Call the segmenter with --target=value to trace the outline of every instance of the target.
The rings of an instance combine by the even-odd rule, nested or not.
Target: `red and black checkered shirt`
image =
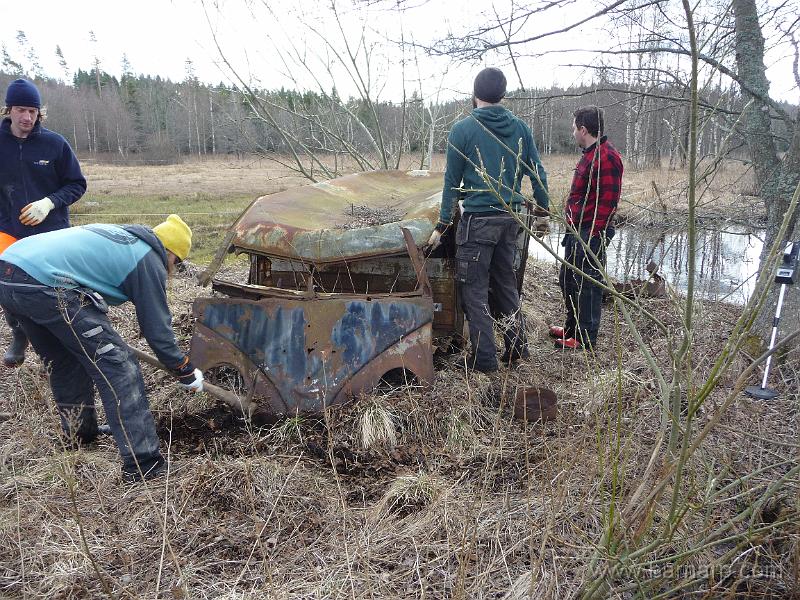
[[[619,152],[602,136],[599,141],[583,151],[583,155],[576,167],[568,200],[565,206],[565,215],[567,223],[579,230],[589,230],[591,235],[599,234],[609,225],[617,207],[621,192],[623,165]]]

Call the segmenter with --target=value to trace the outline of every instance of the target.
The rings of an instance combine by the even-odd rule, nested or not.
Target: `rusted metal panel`
[[[327,293],[405,293],[417,288],[417,278],[414,266],[409,256],[395,256],[371,258],[351,262],[316,266],[312,271],[311,265],[295,261],[254,256],[251,265],[250,281],[255,284],[285,289],[304,290],[312,276],[315,289]],[[447,258],[434,258],[430,256],[424,259],[425,271],[431,285],[434,301],[434,330],[440,334],[461,333],[463,319],[458,304],[452,261]],[[213,290],[228,294],[225,281],[215,280]]]
[[[424,295],[428,296],[432,296],[432,291],[430,282],[426,271],[424,258],[417,248],[411,233],[407,228],[402,228],[402,232],[409,252],[409,256],[413,264],[418,283],[417,288],[421,290]]]
[[[460,334],[463,322],[453,270],[454,242],[450,231],[435,254],[424,258],[421,251],[438,219],[443,178],[441,173],[382,171],[359,174],[258,198],[232,227],[233,235],[225,240],[226,247],[252,255],[248,286],[214,279],[214,289],[230,297],[197,299],[193,307],[196,322],[191,351],[193,362],[205,371],[219,367],[233,367],[241,376],[245,387],[261,407],[276,414],[321,410],[324,406],[345,400],[349,395],[373,388],[388,371],[403,368],[414,373],[424,386],[433,382],[432,334]],[[357,218],[351,222],[348,207]]]
[[[215,290],[224,291],[229,298],[202,298],[195,301],[193,308],[195,323],[191,352],[193,362],[205,372],[218,367],[233,367],[242,377],[246,387],[262,408],[275,414],[290,414],[297,411],[316,412],[363,390],[372,389],[387,372],[401,367],[410,371],[426,386],[433,382],[432,342],[434,305],[422,255],[408,230],[402,230],[408,257],[419,275],[417,289],[404,293],[383,294],[331,293],[317,292],[309,269],[301,263],[296,267],[306,289],[286,289],[215,281]]]
[[[314,266],[313,273],[314,282],[318,289],[325,292],[362,293],[374,292],[379,293],[412,291],[417,288],[417,275],[416,270],[409,256],[388,256],[358,260],[352,262]],[[257,270],[253,281],[259,284],[291,289],[305,289],[307,279],[312,273],[311,265],[293,261],[272,259],[267,266],[263,260]],[[429,279],[452,279],[452,268],[441,258],[429,258],[424,261],[426,274]]]
[[[419,268],[414,266],[402,230],[407,227],[414,250],[426,243],[438,219],[443,177],[442,173],[387,171],[376,171],[348,176],[320,184],[305,186],[258,199],[237,222],[231,244],[236,251],[251,254],[250,283],[287,289],[302,290],[313,284],[315,290],[328,293],[385,293],[406,292],[417,288]],[[434,296],[435,315],[434,326],[436,335],[461,335],[463,321],[454,278],[454,227],[444,235],[442,246],[434,253],[421,259]],[[399,216],[397,220],[382,225],[350,229],[338,228],[348,221],[348,207],[363,206],[379,209],[389,207]],[[424,217],[420,226],[404,227],[420,215]],[[214,289],[222,292],[225,284],[215,280]]]
[[[407,248],[399,227],[408,228],[417,247],[422,246],[427,240],[438,219],[444,174],[424,171],[374,171],[351,175],[334,180],[291,189],[257,199],[234,226],[234,234],[230,243],[236,250],[321,264],[379,256],[405,253]],[[388,223],[350,229],[348,211],[357,206],[389,211],[396,216]]]
[[[240,286],[242,296],[260,296],[259,299],[229,298],[204,298],[196,300],[193,308],[196,324],[191,351],[192,360],[203,371],[228,364],[237,369],[260,404],[277,414],[291,414],[297,411],[319,411],[326,405],[344,400],[347,396],[374,387],[386,372],[402,367],[411,371],[426,385],[432,383],[433,371],[431,345],[433,310],[432,299],[419,293],[387,296],[329,295],[304,296],[303,292],[291,292],[253,286]],[[237,286],[229,284],[232,293]]]
[[[417,280],[413,265],[409,257],[395,256],[366,259],[343,265],[326,265],[314,270],[313,281],[316,289],[328,293],[407,293],[417,288]],[[425,260],[426,273],[429,279],[434,300],[434,329],[442,332],[461,331],[461,324],[457,315],[458,310],[454,279],[451,267],[446,260],[429,258]],[[255,261],[256,274],[253,279],[261,285],[300,290],[305,289],[312,273],[296,262],[291,269],[287,261],[271,261],[271,268],[267,268],[264,261]],[[227,294],[224,281],[214,281],[214,290]]]

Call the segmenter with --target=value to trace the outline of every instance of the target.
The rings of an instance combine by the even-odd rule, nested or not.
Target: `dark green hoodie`
[[[523,198],[519,191],[523,175],[530,177],[537,205],[548,209],[547,178],[529,127],[500,104],[474,109],[471,115],[455,124],[448,135],[447,163],[440,215],[441,223],[451,223],[453,208],[463,188],[465,212],[487,212],[507,209],[476,170],[484,168],[490,178],[491,185],[513,209],[518,211]]]

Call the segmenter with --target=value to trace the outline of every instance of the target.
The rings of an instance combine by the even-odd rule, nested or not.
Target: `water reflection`
[[[706,299],[744,304],[752,293],[756,282],[758,262],[763,243],[763,232],[736,228],[722,229],[700,229],[697,236],[696,293]],[[618,229],[608,249],[608,273],[619,281],[634,279],[647,279],[645,265],[652,259],[659,267],[659,271],[673,289],[684,292],[687,286],[688,268],[688,233],[684,230],[667,230],[652,228],[643,229],[628,225]],[[530,258],[553,262],[553,257],[535,240],[530,241]],[[563,248],[560,243],[564,232],[554,230],[544,241],[563,258]]]

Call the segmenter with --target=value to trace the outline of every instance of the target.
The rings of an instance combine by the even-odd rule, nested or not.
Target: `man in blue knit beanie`
[[[37,234],[69,227],[69,207],[85,193],[87,185],[78,161],[66,140],[61,135],[42,127],[44,117],[40,93],[33,83],[25,79],[16,79],[9,84],[0,117],[4,117],[0,126],[0,235],[0,239],[11,241]],[[14,368],[23,362],[28,339],[14,319],[5,315],[12,332],[11,343],[3,357],[3,365]]]

